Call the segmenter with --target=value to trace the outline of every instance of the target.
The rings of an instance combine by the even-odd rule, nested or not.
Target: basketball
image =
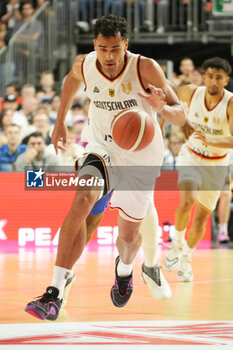
[[[145,112],[137,108],[133,108],[131,109],[127,109],[120,112],[116,115],[112,121],[111,126],[111,131],[113,139],[118,146],[125,150],[138,151],[143,149],[147,147],[151,142],[154,136],[155,132],[155,124],[153,119]]]

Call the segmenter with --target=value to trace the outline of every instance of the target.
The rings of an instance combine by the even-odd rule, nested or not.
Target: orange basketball
[[[155,132],[155,124],[153,118],[151,117],[145,112],[137,108],[130,109],[126,109],[118,113],[114,118],[111,124],[111,131],[113,139],[118,146],[126,150],[137,151],[141,150],[148,146],[151,142],[154,136]]]

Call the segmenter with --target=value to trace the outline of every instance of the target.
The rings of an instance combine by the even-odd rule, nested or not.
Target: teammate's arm
[[[229,101],[227,112],[229,118],[228,119],[230,132],[232,136],[225,137],[216,139],[210,136],[206,136],[202,131],[195,131],[195,137],[200,140],[207,145],[216,146],[216,147],[225,148],[233,148],[233,98]]]
[[[58,113],[55,126],[52,135],[52,144],[54,145],[56,153],[58,152],[58,148],[64,149],[66,142],[66,135],[65,118],[68,111],[74,98],[76,93],[80,87],[83,81],[82,73],[81,69],[83,60],[84,60],[85,56],[81,55],[77,56],[70,71],[67,76],[62,90],[61,101],[60,107]],[[61,143],[59,146],[59,140]]]
[[[179,98],[184,108],[185,114],[187,114],[191,98],[196,88],[196,86],[192,85],[186,85],[179,88],[175,87],[174,84],[167,80],[168,83]],[[188,123],[187,118],[184,124],[181,128],[182,132],[183,132],[186,138],[189,138],[194,131],[194,128]],[[166,121],[162,116],[159,121],[159,124],[163,135],[163,137],[165,133],[164,130]],[[178,93],[178,89],[179,91],[179,96]]]
[[[188,113],[189,106],[193,95],[197,87],[194,85],[188,84],[190,85],[182,85],[181,87],[177,88],[176,92],[180,100],[182,101],[185,111]],[[186,120],[184,124],[181,128],[187,139],[188,138],[189,138],[194,131],[195,131],[193,127],[189,124],[187,120]]]
[[[183,107],[180,103],[175,93],[171,87],[168,83],[162,69],[157,62],[151,59],[145,57],[141,57],[139,68],[142,81],[144,87],[150,89],[150,95],[146,96],[140,93],[137,94],[149,103],[155,111],[161,114],[162,117],[168,122],[176,125],[183,126],[185,122],[185,115]]]

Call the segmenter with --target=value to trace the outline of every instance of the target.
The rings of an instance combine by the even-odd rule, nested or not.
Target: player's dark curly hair
[[[111,15],[113,14],[108,14],[98,19],[95,23],[93,30],[95,40],[100,33],[103,37],[114,37],[116,36],[119,31],[123,39],[127,39],[128,33],[128,24],[125,18],[123,17],[117,16]]]
[[[203,64],[202,65],[203,70],[205,71],[209,68],[221,69],[228,75],[230,75],[232,71],[231,65],[230,64],[227,60],[220,57],[215,57],[205,60]]]

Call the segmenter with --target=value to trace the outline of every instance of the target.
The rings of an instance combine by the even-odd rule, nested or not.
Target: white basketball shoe
[[[142,279],[147,286],[148,286],[151,293],[154,298],[158,300],[171,298],[172,293],[170,287],[168,283],[164,277],[161,270],[157,264],[153,267],[147,267],[144,263],[142,266]]]
[[[165,260],[164,267],[166,271],[173,271],[178,269],[179,267],[180,262],[180,258],[182,254],[184,248],[184,244],[180,241],[176,240],[175,239],[172,243],[168,253]]]
[[[181,256],[180,260],[180,264],[178,274],[178,280],[182,282],[191,282],[193,279],[193,275],[191,265],[191,254],[185,254]]]

